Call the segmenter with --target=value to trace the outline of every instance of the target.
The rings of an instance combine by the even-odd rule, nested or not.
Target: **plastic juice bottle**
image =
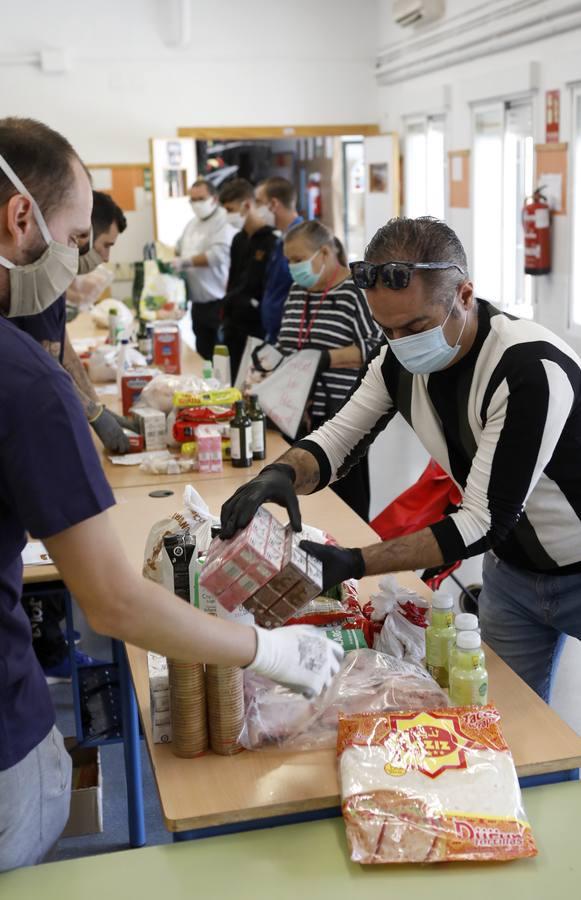
[[[481,639],[479,633],[472,631],[465,631],[458,634],[456,663],[450,673],[450,699],[453,706],[482,705],[487,704],[488,696],[488,675],[485,665],[484,654],[481,647]]]
[[[113,308],[109,310],[108,319],[108,325],[109,341],[111,345],[116,345],[118,341],[119,331],[119,319],[117,310]]]
[[[435,593],[433,597],[431,623],[427,628],[425,636],[426,644],[426,663],[428,671],[441,687],[447,688],[449,683],[449,655],[455,639],[456,633],[453,623],[453,599],[451,595]]]
[[[120,396],[121,394],[123,376],[129,368],[129,363],[127,358],[129,347],[129,342],[127,339],[123,339],[118,352],[117,365],[117,386]]]
[[[230,425],[231,459],[233,467],[250,467],[252,464],[252,424],[250,418],[245,414],[243,401],[237,401],[235,404],[235,417],[231,420]]]
[[[231,368],[229,351],[226,345],[215,345],[212,363],[215,378],[219,381],[222,386],[227,387],[231,387]]]
[[[479,633],[479,626],[478,617],[470,613],[459,613],[454,620],[454,626],[456,630],[456,641],[450,650],[449,667],[450,673],[455,663],[457,651],[457,641],[458,635],[462,632],[475,632]],[[483,662],[484,660],[484,652],[481,650]]]
[[[202,367],[202,378],[207,381],[213,379],[213,368],[211,360],[204,360]]]
[[[256,460],[263,460],[266,456],[266,417],[260,405],[256,394],[251,394],[248,413],[252,426],[252,440],[253,458]]]

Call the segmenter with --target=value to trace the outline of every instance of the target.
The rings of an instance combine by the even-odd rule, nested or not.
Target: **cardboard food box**
[[[67,737],[64,742],[73,762],[71,801],[69,818],[62,837],[75,837],[103,832],[103,809],[102,780],[100,752],[98,747],[79,747],[75,737]]]
[[[135,421],[140,434],[143,435],[146,451],[165,450],[167,445],[166,424],[166,418],[163,412],[145,407],[141,408],[131,408],[131,414]]]
[[[144,388],[152,379],[156,373],[154,371],[143,369],[128,370],[122,375],[121,382],[122,412],[126,417],[132,408],[138,401]]]
[[[167,374],[181,374],[181,344],[179,326],[175,323],[155,324],[153,336],[153,354],[154,364],[160,368]]]

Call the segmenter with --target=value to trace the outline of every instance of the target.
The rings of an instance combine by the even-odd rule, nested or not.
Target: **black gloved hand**
[[[130,448],[129,438],[124,434],[122,426],[119,423],[116,416],[104,406],[97,418],[90,422],[91,425],[97,434],[107,451],[119,454],[124,454],[128,452]]]
[[[345,580],[352,578],[361,579],[365,574],[365,566],[362,551],[357,548],[349,549],[305,540],[301,542],[300,547],[308,553],[320,560],[323,565],[323,592]]]
[[[294,487],[295,473],[290,465],[275,463],[264,468],[259,475],[240,487],[221,508],[221,539],[229,539],[239,530],[243,528],[251,521],[260,505],[266,502],[275,502],[287,509],[293,530],[300,531],[302,526],[299,506]]]

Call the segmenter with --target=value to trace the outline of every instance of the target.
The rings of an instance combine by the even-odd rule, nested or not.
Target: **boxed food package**
[[[126,428],[123,428],[123,432],[128,439],[129,443],[129,453],[140,453],[144,451],[145,444],[143,435],[136,433],[130,429]]]
[[[246,600],[245,605],[254,615],[257,624],[269,628],[283,625],[308,603],[322,592],[322,563],[300,548],[298,537],[289,530],[286,534],[284,555],[281,570],[262,587]]]
[[[254,593],[281,569],[285,548],[285,540],[286,530],[271,513],[260,507],[252,521],[231,540],[223,541],[217,538],[212,542],[205,565],[200,576],[200,584],[213,594],[224,608],[231,611]]]
[[[466,861],[502,861],[535,856],[537,851],[524,809],[513,759],[502,733],[499,712],[492,706],[437,708],[400,712],[363,714],[340,717],[337,746],[343,813],[352,860],[361,863],[398,863]]]
[[[198,425],[195,430],[197,445],[198,468],[200,472],[214,472],[218,473],[223,471],[222,456],[222,449],[221,444],[222,440],[220,431],[215,425]]]
[[[168,666],[166,658],[148,651],[148,670],[150,693],[150,702],[152,725],[153,743],[168,743],[172,739],[169,688]]]
[[[131,409],[131,414],[138,428],[144,439],[146,451],[162,450],[166,448],[166,425],[165,414],[159,411],[146,407],[135,407]]]
[[[179,326],[174,322],[167,322],[162,325],[156,323],[154,327],[153,340],[153,354],[154,364],[160,368],[167,374],[181,374],[181,344]]]
[[[121,388],[122,410],[124,416],[128,415],[131,409],[138,401],[144,388],[153,378],[156,372],[152,370],[138,369],[133,369],[124,373],[121,378]]]

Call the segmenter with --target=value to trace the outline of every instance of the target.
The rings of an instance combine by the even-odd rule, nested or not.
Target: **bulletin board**
[[[469,208],[470,204],[470,150],[456,150],[448,152],[449,168],[449,206],[452,208]]]
[[[545,186],[545,193],[554,215],[567,215],[567,165],[568,143],[563,143],[535,144],[535,176],[534,180],[535,186]]]
[[[109,194],[124,212],[136,211],[136,188],[148,188],[147,182],[151,183],[148,177],[149,166],[145,164],[95,164],[88,167],[93,177],[93,189]]]

